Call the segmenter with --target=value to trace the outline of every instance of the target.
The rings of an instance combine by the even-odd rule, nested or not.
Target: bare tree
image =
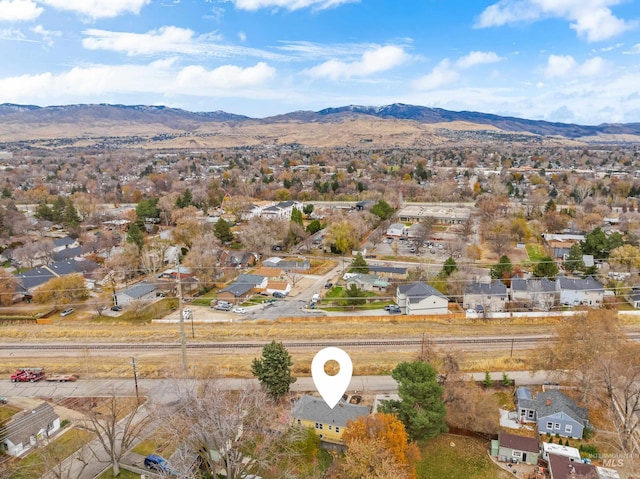
[[[93,458],[90,450],[86,443],[86,438],[82,437],[79,429],[74,429],[65,433],[67,439],[77,450],[70,456],[68,456],[68,445],[64,444],[56,440],[51,441],[44,447],[39,452],[41,460],[40,466],[46,473],[43,477],[47,479],[80,479],[87,466],[92,462]]]
[[[182,455],[196,457],[203,471],[217,477],[218,472],[230,479],[238,479],[251,474],[258,474],[261,468],[265,468],[276,459],[275,455],[267,452],[273,449],[281,438],[288,425],[280,431],[275,430],[281,411],[273,405],[259,388],[236,391],[224,391],[216,381],[205,380],[199,385],[186,385],[177,391],[179,406],[178,412],[170,411],[163,423],[167,433],[172,434],[176,442],[182,444],[185,449]],[[171,465],[175,468],[179,465],[175,462]]]
[[[132,447],[134,443],[142,434],[150,421],[150,417],[144,407],[136,397],[117,397],[114,392],[112,395],[98,400],[84,410],[85,418],[83,427],[87,430],[94,433],[101,447],[102,454],[98,451],[93,451],[96,460],[110,463],[114,477],[118,475],[120,470],[119,463],[125,453]],[[99,458],[106,456],[107,460]]]

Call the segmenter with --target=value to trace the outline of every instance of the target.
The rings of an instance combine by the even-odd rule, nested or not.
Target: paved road
[[[8,380],[0,380],[0,395],[17,401],[22,397],[39,397],[48,398],[108,396],[114,394],[121,396],[130,396],[135,395],[135,386],[132,379],[111,379],[79,380],[73,383],[51,383],[47,382],[29,383],[13,383]],[[175,391],[184,386],[185,380],[171,379],[143,379],[138,381],[140,394],[147,396],[157,404],[169,404],[175,401],[178,397]],[[391,376],[354,376],[351,381],[347,392],[364,391],[375,393],[385,393],[397,391],[397,384]],[[547,372],[509,371],[508,376],[515,381],[517,385],[526,384],[542,384],[548,380]],[[236,390],[259,387],[256,379],[223,378],[219,380],[219,387],[228,390]],[[299,377],[292,387],[292,391],[301,392],[312,392],[316,390],[311,377]],[[484,372],[473,373],[474,380],[484,380]],[[502,379],[502,372],[494,372],[491,377],[497,380]]]

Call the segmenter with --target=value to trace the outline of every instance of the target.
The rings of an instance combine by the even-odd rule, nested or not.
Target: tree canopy
[[[368,264],[365,259],[359,251],[356,256],[352,261],[351,266],[348,272],[365,274],[369,273],[369,268]]]
[[[443,387],[438,383],[436,370],[430,364],[419,361],[412,362],[402,362],[392,371],[392,376],[398,383],[398,392],[400,400],[383,401],[382,412],[395,413],[404,424],[411,439],[418,440],[435,437],[447,430],[445,422],[446,409],[443,399]]]
[[[379,200],[371,209],[371,213],[377,216],[382,220],[386,220],[392,217],[395,211],[393,207],[388,204],[385,200]]]
[[[290,355],[287,350],[281,342],[272,341],[271,343],[264,346],[261,359],[254,358],[252,365],[252,373],[259,381],[265,390],[268,396],[275,400],[279,399],[289,392],[290,387],[296,380],[291,373],[292,360]]]
[[[498,263],[491,267],[490,272],[490,277],[493,279],[500,279],[500,280],[509,278],[513,269],[512,263],[509,257],[504,255],[499,258]]]

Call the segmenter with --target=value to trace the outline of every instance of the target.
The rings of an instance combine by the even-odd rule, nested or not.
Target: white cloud
[[[561,18],[570,22],[570,28],[575,30],[579,37],[583,37],[590,42],[606,40],[636,27],[636,22],[629,22],[615,16],[609,7],[618,4],[622,0],[502,0],[486,8],[477,19],[475,26],[481,28],[500,26],[520,22],[530,22],[545,18]]]
[[[456,61],[456,66],[462,69],[466,69],[479,64],[486,64],[495,63],[503,60],[503,58],[498,56],[495,52],[472,51],[467,55],[461,58]]]
[[[206,90],[219,88],[232,90],[234,89],[260,86],[274,78],[277,70],[263,62],[260,62],[252,67],[243,68],[232,65],[225,65],[211,70],[207,70],[200,66],[193,66],[187,67],[181,70],[176,79],[176,89],[183,91],[195,87]]]
[[[547,66],[544,74],[548,77],[562,77],[566,76],[570,73],[575,70],[577,64],[575,60],[572,56],[568,55],[549,55]]]
[[[53,31],[47,30],[41,25],[37,25],[31,29],[31,31],[42,37],[42,41],[46,43],[48,46],[52,46],[54,42],[53,41],[53,37],[60,37],[63,33],[59,31]]]
[[[459,73],[455,70],[451,68],[450,62],[448,59],[444,59],[428,74],[415,80],[413,83],[413,88],[420,90],[430,90],[449,85],[457,81],[459,77]]]
[[[241,31],[239,32],[238,33],[238,37],[239,41],[243,43],[246,42],[247,38],[246,33],[242,31]]]
[[[33,42],[33,40],[28,40],[24,35],[21,30],[17,29],[0,29],[0,39],[4,40],[19,41]]]
[[[250,56],[274,60],[287,60],[284,56],[266,51],[239,46],[218,44],[220,37],[214,33],[210,33],[196,36],[192,30],[171,26],[164,26],[160,28],[144,33],[117,32],[95,29],[88,29],[81,32],[88,37],[82,40],[83,47],[89,50],[102,50],[124,52],[129,56],[144,55],[156,55],[162,53],[178,53],[184,55],[211,56],[220,57]]]
[[[640,43],[633,45],[630,49],[623,52],[625,54],[640,54]]]
[[[339,6],[343,4],[357,2],[360,0],[231,0],[237,8],[245,10],[254,11],[264,8],[281,8],[289,10],[296,10],[310,7],[319,10]]]
[[[343,78],[362,77],[391,69],[408,61],[410,57],[401,47],[393,46],[385,46],[364,52],[359,60],[352,62],[346,62],[335,60],[330,60],[307,70],[308,74],[314,77],[325,77],[335,80]]]
[[[141,9],[146,5],[151,3],[151,0],[36,0],[40,3],[60,10],[72,11],[82,15],[93,19],[102,18],[112,18],[127,13],[139,14]]]
[[[36,19],[44,10],[36,4],[33,0],[0,0],[0,21],[6,21],[10,22],[19,21],[26,21]]]
[[[568,55],[549,55],[548,62],[545,71],[546,77],[557,77],[578,76],[589,77],[598,75],[606,70],[607,64],[601,57],[596,57],[586,60],[583,64],[578,64],[572,56]]]
[[[180,69],[176,67],[177,59],[167,59],[143,65],[97,65],[85,67],[77,67],[59,74],[48,72],[35,75],[25,75],[0,79],[0,89],[3,101],[31,103],[40,99],[48,103],[59,101],[66,103],[107,101],[117,95],[154,95],[157,99],[169,95],[197,96],[211,98],[238,95],[252,97],[251,89],[261,87],[275,76],[275,69],[261,62],[251,67],[243,68],[231,65],[226,65],[209,71],[199,66],[190,66]]]

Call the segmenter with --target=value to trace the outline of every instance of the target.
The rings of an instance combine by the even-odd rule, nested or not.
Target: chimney
[[[546,405],[547,407],[551,406],[551,398],[547,398],[546,401]]]

